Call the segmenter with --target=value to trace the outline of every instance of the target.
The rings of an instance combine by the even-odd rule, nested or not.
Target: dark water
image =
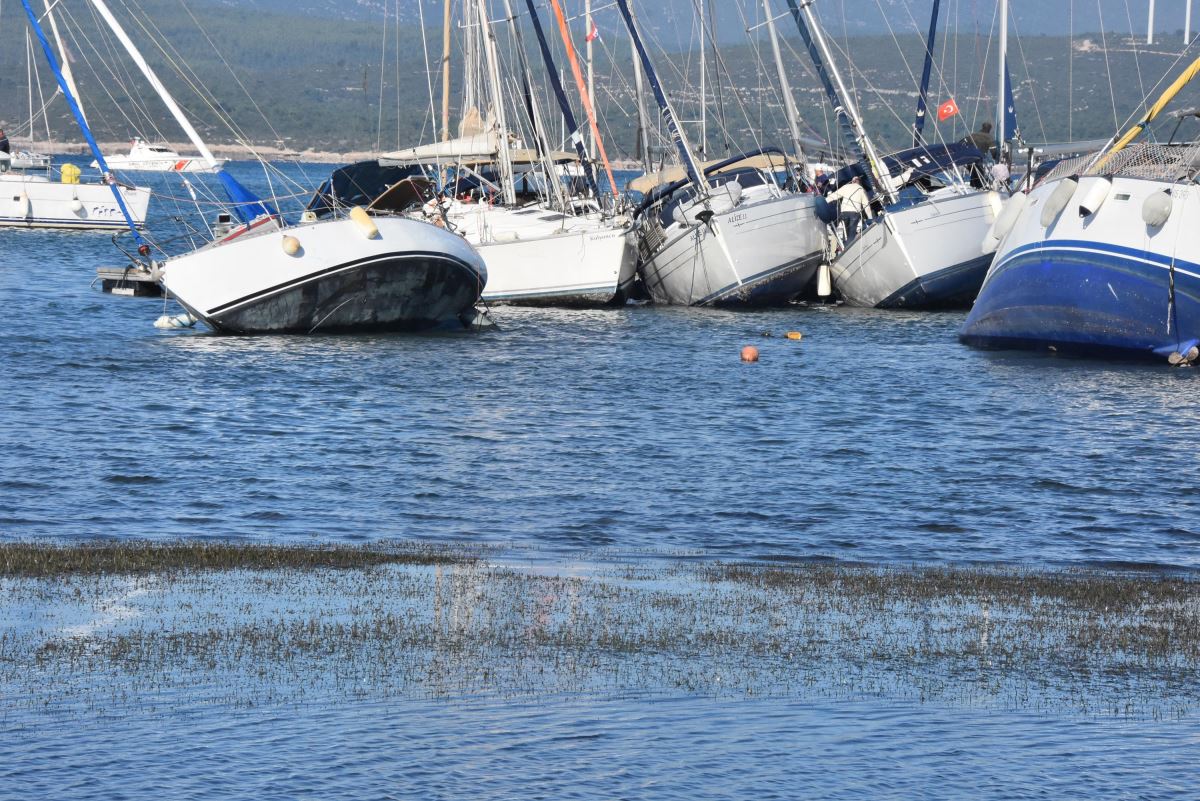
[[[203,331],[156,331],[163,301],[108,296],[90,287],[96,265],[118,261],[105,233],[0,232],[0,536],[12,539],[233,537],[251,540],[356,541],[383,537],[521,546],[554,563],[581,551],[853,560],[884,563],[985,561],[1027,564],[1200,566],[1195,371],[972,351],[955,340],[964,315],[798,308],[750,313],[643,307],[583,311],[495,309],[498,330],[476,335],[218,338]],[[487,699],[228,710],[176,701],[152,715],[105,708],[80,729],[77,720],[23,713],[0,716],[0,797],[252,797],[256,798],[523,797],[759,798],[1196,797],[1197,730],[1194,720],[1155,722],[877,702],[778,702],[681,696],[666,699],[606,698]],[[757,365],[738,361],[745,344],[761,348]]]

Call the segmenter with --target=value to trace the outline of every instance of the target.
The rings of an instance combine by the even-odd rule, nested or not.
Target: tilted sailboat
[[[138,228],[144,225],[152,193],[150,189],[119,182],[105,165],[101,182],[80,182],[78,167],[65,164],[55,181],[49,156],[21,152],[10,154],[0,152],[0,228],[50,229],[121,230],[128,224]],[[74,90],[66,60],[56,75],[73,114],[81,121],[82,129],[91,146],[95,146]],[[47,57],[53,61],[54,55],[44,31],[38,26],[34,30]],[[53,11],[48,1],[46,17],[50,23],[60,54],[62,47]]]
[[[1200,57],[1187,68],[1129,131],[1099,154],[1062,162],[1027,194],[1013,195],[997,221],[995,236],[1001,240],[982,289],[959,335],[964,344],[993,348],[1032,348],[1092,355],[1167,359],[1175,364],[1194,363],[1200,358],[1200,211],[1200,136],[1181,143],[1134,143],[1134,139],[1154,121],[1187,83],[1200,73]],[[1180,121],[1197,113],[1191,109],[1181,113]]]
[[[847,241],[829,265],[834,287],[847,303],[854,306],[921,309],[969,306],[991,261],[991,253],[982,253],[980,245],[992,224],[1002,202],[996,191],[972,187],[965,177],[983,161],[984,155],[973,147],[958,145],[922,145],[881,159],[835,65],[809,1],[786,0],[831,105],[859,162],[840,174],[843,181],[859,175],[882,214]]]
[[[217,172],[244,224],[221,232],[202,247],[160,260],[149,260],[157,246],[141,234],[127,212],[124,216],[136,242],[140,268],[157,276],[166,290],[196,319],[221,332],[242,333],[417,330],[444,325],[469,325],[476,319],[475,307],[487,275],[481,259],[461,238],[429,224],[403,219],[373,221],[357,206],[346,217],[286,225],[275,210],[256,200],[226,172]],[[215,168],[216,161],[189,121],[102,0],[90,1],[207,162]],[[72,96],[28,0],[21,0],[65,95]],[[72,107],[101,168],[107,170],[104,159],[72,98]]]
[[[626,0],[618,0],[619,9],[636,47],[644,71],[679,154],[686,177],[651,191],[634,214],[643,282],[655,302],[690,305],[771,305],[786,302],[801,292],[812,279],[824,253],[825,225],[817,216],[817,197],[779,188],[770,171],[752,165],[738,169],[737,164],[769,152],[761,149],[701,168],[660,83]]]

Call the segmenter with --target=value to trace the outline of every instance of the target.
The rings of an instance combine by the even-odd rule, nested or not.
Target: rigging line
[[[75,20],[66,12],[60,19],[72,43],[75,47],[74,51],[88,68],[89,72],[99,78],[97,82],[100,88],[108,98],[112,105],[124,119],[130,129],[137,130],[139,126],[129,115],[122,104],[118,102],[110,90],[108,81],[103,80],[103,72],[93,67],[89,51],[103,62],[102,54],[96,49],[94,44],[84,36],[84,40],[88,42],[88,48],[83,47],[76,36]],[[100,116],[98,122],[104,125],[110,140],[115,135],[105,116]],[[109,68],[108,73],[113,79],[113,83],[119,85],[121,80]]]
[[[973,131],[980,114],[980,106],[984,99],[984,86],[987,80],[987,74],[988,62],[991,56],[991,45],[996,33],[999,15],[999,6],[994,9],[986,40],[987,45],[984,51],[983,60],[979,60],[979,50],[978,43],[979,37],[978,28],[976,35],[976,66],[980,79],[976,92],[976,102],[974,103],[972,116],[969,128]],[[985,115],[984,120],[988,119],[991,115]],[[997,99],[997,103],[1003,102],[1002,99]]]
[[[1146,95],[1141,68],[1138,48],[1135,44],[1131,49],[1138,79],[1139,93],[1142,98]],[[1135,32],[1128,0],[1125,0],[1125,5],[1127,20],[1129,25],[1131,37],[1136,42]]]
[[[717,62],[719,70],[722,70],[727,77],[732,74],[722,54],[719,49],[715,47],[715,35],[710,29],[709,34],[710,41],[714,44],[714,55]],[[749,110],[739,93],[734,93],[734,98],[744,118],[749,123],[752,119]],[[761,142],[757,132],[752,125],[750,130],[751,138],[754,143],[755,147],[761,147]],[[722,125],[723,132],[727,133],[727,140],[732,137],[728,137],[728,129],[727,125]]]
[[[385,1],[383,5],[383,16],[380,70],[380,81],[377,108],[377,126],[375,146],[375,152],[379,152],[382,138],[383,106],[383,96],[386,77],[388,33],[388,7]],[[364,84],[365,82],[365,71],[364,73]]]
[[[1034,113],[1037,119],[1042,141],[1048,141],[1043,118],[1038,104],[1036,87],[1029,66],[1029,61],[1024,48],[1023,40],[1018,29],[1016,15],[1011,21],[1013,28],[1013,37],[1016,38],[1021,57],[1022,64],[1025,68],[1026,82],[1029,88],[1028,97],[1034,109]]]
[[[102,52],[97,54],[121,73],[121,77],[117,78],[118,84],[126,93],[130,93],[133,107],[143,118],[143,123],[135,128],[135,133],[152,132],[159,141],[168,139],[157,125],[156,116],[150,112],[150,105],[142,91],[142,82],[134,76],[123,50],[118,50],[114,42],[114,36],[100,17],[95,6],[89,3],[87,7],[90,13],[92,23],[107,51],[107,59]]]
[[[1114,129],[1119,132],[1120,126],[1118,121],[1115,97],[1115,89],[1112,82],[1112,76],[1108,53],[1107,38],[1105,31],[1103,16],[1101,5],[1101,0],[1096,0],[1099,17],[1106,70],[1110,91],[1110,97],[1112,108]]]
[[[1068,49],[1068,113],[1067,142],[1073,141],[1073,71],[1074,49],[1074,0],[1068,0],[1068,22],[1069,26]]]

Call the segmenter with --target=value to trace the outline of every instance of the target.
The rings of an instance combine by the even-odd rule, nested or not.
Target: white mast
[[[1154,34],[1155,1],[1156,0],[1149,0],[1148,22],[1147,41],[1148,45],[1153,44]]]
[[[90,0],[122,44],[132,59],[155,90],[193,144],[211,168],[216,169],[218,164],[213,155],[168,91],[148,65],[136,47],[126,34],[123,28],[111,13],[103,0]]]
[[[505,205],[515,205],[515,193],[511,160],[511,155],[508,144],[508,132],[504,110],[504,99],[499,72],[494,35],[488,16],[487,0],[479,0],[480,21],[485,55],[487,61],[490,87],[498,131],[497,152],[501,175],[501,186]]]
[[[638,131],[639,145],[641,150],[642,164],[644,171],[649,172],[652,168],[652,162],[649,150],[648,118],[644,103],[643,73],[637,51],[636,45],[631,36],[631,50],[635,82],[636,103],[638,119]],[[631,18],[633,13],[631,8]]]
[[[450,100],[451,78],[450,72],[451,50],[450,36],[451,16],[451,0],[445,0],[443,22],[442,88],[442,141],[449,141],[451,137],[449,120],[450,116]]]
[[[585,0],[585,14],[587,33],[585,38],[587,69],[587,86],[588,98],[593,108],[595,107],[594,75],[593,68],[593,51],[592,28],[593,24],[591,9],[591,0]],[[594,161],[596,157],[596,146],[595,137],[589,133],[589,157]]]
[[[53,5],[51,0],[44,0],[46,15],[50,23],[51,29],[60,57],[60,66],[65,82],[75,99],[81,115],[86,123],[86,114],[83,107],[82,98],[74,81],[69,59],[58,29],[55,16],[52,11]]]
[[[786,115],[796,157],[800,160],[802,170],[807,178],[812,179],[811,171],[804,154],[799,132],[798,114],[787,77],[785,72],[771,8],[768,0],[762,0],[775,62]]]
[[[705,39],[706,29],[704,0],[699,0],[700,44],[700,86],[699,90],[700,98],[700,152],[702,160],[707,158],[706,103],[706,44]]]
[[[1005,90],[1006,84],[1006,70],[1008,27],[1008,0],[1000,0],[1000,30],[997,117],[997,135],[996,139],[1001,160],[1004,156],[1006,136],[1005,125],[1007,99]]]
[[[1192,0],[1186,0],[1185,11],[1185,17],[1184,40],[1185,45],[1191,42],[1191,26],[1192,4]]]

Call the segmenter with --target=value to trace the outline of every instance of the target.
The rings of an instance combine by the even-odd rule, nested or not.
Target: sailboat
[[[226,172],[216,171],[243,224],[217,228],[213,240],[196,249],[160,260],[150,258],[153,251],[166,252],[141,234],[122,203],[127,225],[137,244],[137,268],[153,274],[187,312],[166,322],[184,326],[199,320],[218,332],[263,333],[417,330],[443,326],[469,326],[478,320],[474,307],[487,276],[482,260],[461,238],[435,226],[407,219],[372,220],[361,207],[353,207],[345,216],[287,224],[276,210],[254,197]],[[90,1],[207,163],[216,170],[216,160],[103,0]],[[28,0],[21,0],[35,33],[100,167],[108,174],[108,167],[77,105]]]
[[[81,182],[79,169],[73,164],[63,165],[56,180],[49,156],[19,151],[14,154],[0,152],[0,228],[110,230],[121,230],[128,224],[138,228],[144,226],[152,193],[150,189],[119,182],[107,169],[99,182]],[[47,3],[46,18],[50,21],[60,53],[62,48],[53,11]],[[78,118],[84,118],[74,93],[67,93],[68,103]],[[47,55],[52,57],[49,43],[39,27],[39,37]],[[67,85],[73,85],[68,68],[64,68],[66,77],[58,78]]]
[[[926,309],[967,307],[975,296],[993,256],[981,252],[981,244],[1003,203],[1000,195],[992,189],[972,186],[966,176],[980,173],[984,155],[971,145],[921,145],[881,159],[843,82],[810,3],[788,0],[788,5],[831,104],[859,161],[838,173],[842,184],[857,175],[883,213],[846,242],[829,265],[834,288],[849,305],[882,308]]]
[[[1016,194],[1009,200],[996,223],[995,237],[1000,240],[993,264],[959,336],[963,343],[986,348],[1023,348],[1112,357],[1166,358],[1171,364],[1195,364],[1200,358],[1200,226],[1200,197],[1194,189],[1200,166],[1200,136],[1174,141],[1179,126],[1198,119],[1195,108],[1178,112],[1176,129],[1166,143],[1134,142],[1200,71],[1200,57],[1191,63],[1155,102],[1140,121],[1097,154],[1064,161],[1026,194]]]
[[[818,218],[818,197],[782,189],[773,178],[774,167],[763,168],[756,160],[763,156],[790,171],[787,159],[776,149],[762,148],[701,167],[660,82],[626,0],[618,0],[619,9],[637,50],[639,59],[680,157],[685,176],[655,189],[645,196],[634,215],[642,280],[654,302],[687,305],[771,305],[783,303],[798,295],[812,279],[824,254],[825,224]]]

